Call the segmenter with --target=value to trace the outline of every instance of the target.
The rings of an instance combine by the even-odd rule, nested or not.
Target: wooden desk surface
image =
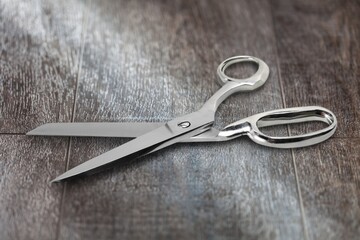
[[[360,228],[360,2],[353,0],[317,1],[311,0],[235,1],[198,1],[34,0],[0,0],[0,239],[359,239]],[[252,55],[261,58],[269,65],[271,73],[267,83],[258,91],[235,95],[220,106],[217,116],[217,126],[222,126],[249,115],[278,108],[308,105],[318,105],[331,109],[338,117],[339,125],[335,136],[322,144],[304,149],[286,150],[271,149],[257,145],[245,138],[219,144],[179,144],[136,161],[93,176],[59,184],[49,184],[50,180],[67,169],[123,143],[129,139],[29,137],[23,134],[43,123],[81,121],[165,121],[177,116],[197,110],[219,87],[216,82],[216,67],[223,59],[234,55]],[[312,129],[310,125],[288,128],[291,134]],[[251,67],[236,69],[249,75]],[[286,127],[272,133],[288,134]]]

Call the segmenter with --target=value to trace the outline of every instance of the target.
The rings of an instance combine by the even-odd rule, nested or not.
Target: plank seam
[[[309,239],[308,234],[305,216],[304,206],[303,203],[301,191],[298,174],[297,170],[295,156],[294,151],[295,150],[291,149],[292,163],[294,171],[296,185],[298,197],[301,216],[302,225],[303,225],[304,238],[307,240]],[[270,11],[272,24],[274,40],[275,42],[275,49],[276,65],[278,73],[278,80],[279,82],[283,107],[286,108],[285,94],[284,91],[282,77],[280,66],[279,53],[277,39],[275,28],[275,22],[272,5],[269,1],[270,5]],[[288,136],[292,135],[291,134],[290,127],[288,124],[287,128]]]
[[[76,106],[78,91],[81,74],[83,58],[84,51],[85,45],[85,38],[87,31],[89,9],[91,9],[92,4],[91,0],[88,1],[89,5],[89,8],[85,8],[83,12],[84,13],[83,18],[83,24],[82,22],[83,27],[81,31],[81,41],[79,58],[78,65],[78,69],[76,81],[76,85],[74,93],[74,98],[72,111],[71,116],[71,122],[74,122],[75,118]],[[64,204],[65,197],[66,195],[67,183],[65,182],[60,202],[59,219],[55,239],[58,240],[60,236]],[[69,137],[67,150],[66,153],[66,160],[65,171],[69,170],[70,154],[71,145],[72,141],[72,137]]]

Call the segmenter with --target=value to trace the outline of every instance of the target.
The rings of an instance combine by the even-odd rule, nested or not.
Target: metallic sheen
[[[116,148],[77,166],[53,180],[58,181],[86,173],[90,173],[104,169],[121,159],[135,159],[179,142],[205,142],[226,141],[240,136],[247,135],[255,142],[264,146],[280,148],[292,148],[309,146],[326,140],[334,134],[337,124],[335,115],[327,109],[315,106],[281,109],[257,114],[238,121],[227,126],[220,131],[211,127],[214,121],[215,112],[220,104],[233,93],[254,90],[262,86],[266,81],[269,75],[269,69],[265,62],[257,58],[249,56],[237,56],[225,60],[219,66],[217,70],[222,86],[203,106],[199,111],[176,118],[166,123],[55,123],[43,125],[31,131],[27,135],[79,136],[116,137],[136,137],[136,138]],[[329,125],[321,130],[296,136],[280,137],[269,136],[261,132],[260,128],[270,126],[305,122],[318,121],[324,122]],[[231,78],[225,74],[226,67],[239,62],[254,62],[259,66],[257,72],[251,77],[244,79]]]
[[[337,126],[337,121],[335,115],[328,109],[316,106],[310,106],[306,107],[298,107],[275,110],[254,115],[233,123],[227,126],[220,131],[216,129],[212,128],[198,135],[183,140],[182,142],[211,142],[226,141],[244,135],[248,135],[256,143],[270,147],[281,148],[295,148],[313,145],[326,140],[333,135]],[[124,123],[61,123],[45,124],[31,131],[26,135],[68,136],[97,137],[122,137],[135,138],[166,124],[167,123],[137,123],[128,122]],[[328,127],[314,132],[296,136],[284,137],[274,137],[266,135],[259,130],[263,127],[268,127],[278,125],[283,125],[308,122],[319,121],[328,124]]]

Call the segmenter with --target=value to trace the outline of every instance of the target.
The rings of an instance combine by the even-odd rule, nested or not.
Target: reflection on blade
[[[82,174],[96,172],[108,167],[117,160],[125,158],[127,159],[131,158],[132,159],[153,151],[162,144],[167,143],[167,146],[191,137],[205,131],[212,122],[212,120],[206,121],[197,117],[202,113],[195,112],[184,117],[178,118],[161,127],[124,144],[101,155],[79,165],[73,168],[56,178],[52,182],[60,181],[72,177]],[[176,123],[184,118],[193,119],[193,124],[187,128],[176,127],[179,125]]]
[[[42,125],[30,131],[25,135],[44,136],[63,136],[86,137],[115,137],[134,138],[156,129],[166,124],[167,123],[156,122],[137,122],[139,123],[127,122],[106,123],[98,122],[86,122],[84,123],[51,123]],[[219,131],[211,127],[209,130],[198,135],[183,140],[182,142],[212,142],[230,140],[226,138],[222,138],[218,136]]]
[[[51,123],[42,125],[34,129],[27,133],[27,135],[55,136],[68,136],[91,137],[137,137],[165,125],[165,123],[154,123],[146,122],[134,123],[130,122],[120,123],[116,122],[110,123],[84,122],[86,123]]]
[[[139,137],[122,145],[94,158],[83,163],[71,169],[58,177],[51,182],[59,181],[85,173],[89,173],[101,170],[101,168],[108,167],[112,163],[119,159],[126,157],[138,157],[134,154],[144,154],[144,152],[149,151],[151,147],[155,147],[159,144],[163,142],[176,136],[171,131],[166,125]]]

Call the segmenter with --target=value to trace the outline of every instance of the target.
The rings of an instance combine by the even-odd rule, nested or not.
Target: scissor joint
[[[246,134],[251,131],[252,127],[250,123],[246,121],[241,121],[241,120],[239,121],[234,123],[227,126],[220,131],[218,135],[220,137],[224,137],[228,139],[230,139],[238,137]]]

